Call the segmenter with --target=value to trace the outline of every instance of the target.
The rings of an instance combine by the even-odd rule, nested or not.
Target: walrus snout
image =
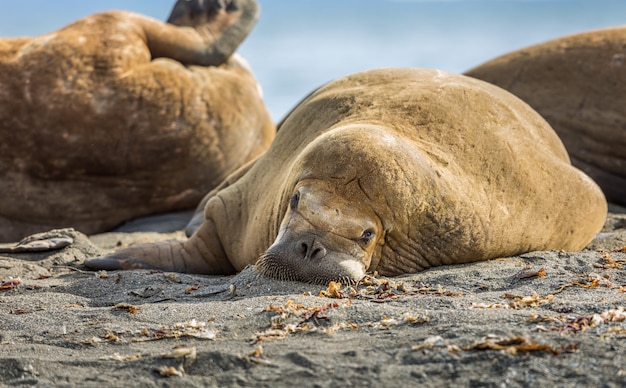
[[[319,235],[306,233],[298,235],[290,233],[283,233],[259,258],[256,263],[256,268],[258,272],[266,276],[282,280],[301,281],[318,284],[327,284],[331,281],[336,281],[346,284],[353,284],[360,280],[365,274],[365,269],[361,259],[339,249],[329,241],[324,241]]]
[[[322,243],[314,237],[305,237],[296,242],[296,246],[295,251],[299,253],[304,259],[317,260],[321,259],[325,257],[327,253],[326,249]]]

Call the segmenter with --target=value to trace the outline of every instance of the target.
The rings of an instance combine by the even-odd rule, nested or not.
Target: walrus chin
[[[356,269],[349,271],[343,268],[333,273],[326,267],[309,263],[306,266],[306,270],[304,270],[304,263],[300,266],[292,259],[285,257],[280,251],[272,250],[271,248],[260,256],[255,265],[256,271],[265,276],[285,281],[300,281],[315,284],[320,284],[325,285],[332,281],[353,285],[358,283],[362,279],[365,274]]]

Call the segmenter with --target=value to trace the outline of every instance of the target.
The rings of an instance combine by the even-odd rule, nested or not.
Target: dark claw
[[[259,7],[256,0],[178,0],[173,9],[167,22],[180,27],[192,27],[205,42],[206,46],[201,48],[195,47],[196,53],[192,60],[186,59],[180,60],[185,64],[192,64],[206,66],[222,64],[234,53],[239,45],[248,34],[258,19],[259,13]]]
[[[243,20],[240,22],[245,25],[249,24],[248,32],[258,15],[258,5],[255,0],[178,0],[168,17],[167,22],[178,26],[189,26],[193,27],[205,23],[211,23],[219,13],[228,14],[243,13]]]
[[[167,22],[173,24],[180,26],[192,26],[196,24],[193,21],[201,17],[203,17],[209,20],[221,10],[227,7],[233,1],[221,0],[178,0],[171,12]]]
[[[139,261],[135,259],[120,258],[113,255],[104,256],[88,259],[84,262],[85,267],[92,270],[105,270],[109,271],[116,270],[149,269],[154,269],[153,267],[145,263]]]

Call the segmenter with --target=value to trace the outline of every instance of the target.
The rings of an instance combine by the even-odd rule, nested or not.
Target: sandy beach
[[[572,156],[604,188],[620,188],[606,199],[623,204],[622,109],[623,31],[615,46],[554,44],[574,68],[566,70],[555,57],[533,70],[504,70],[503,87],[530,85],[527,105],[495,89],[448,79],[446,73],[430,70],[413,99],[413,69],[440,69],[460,73],[502,53],[569,33],[616,25],[617,6],[608,1],[568,11],[547,2],[380,2],[267,2],[255,33],[240,46],[250,65],[231,56],[258,17],[254,7],[224,6],[181,14],[167,25],[115,11],[61,28],[66,16],[79,21],[88,10],[69,3],[20,15],[8,6],[5,47],[2,157],[4,206],[0,218],[1,242],[53,225],[70,225],[92,234],[128,222],[115,232],[88,235],[74,229],[56,229],[43,234],[63,246],[19,252],[19,244],[0,243],[0,387],[77,387],[626,387],[626,208],[611,205],[603,231],[581,252],[541,251],[470,264],[443,266],[393,278],[370,273],[356,285],[289,282],[263,277],[252,264],[234,276],[209,276],[149,270],[89,271],[84,260],[140,243],[186,238],[184,233],[133,232],[154,220],[127,221],[148,214],[166,214],[159,225],[186,225],[199,198],[226,178],[223,188],[248,173],[209,202],[203,229],[215,241],[198,241],[198,255],[229,258],[222,268],[240,268],[236,259],[256,257],[278,233],[277,214],[289,214],[282,235],[294,235],[293,241],[275,243],[265,254],[267,266],[297,249],[308,259],[327,255],[318,238],[324,233],[344,242],[308,278],[327,279],[339,268],[379,268],[422,268],[415,262],[453,262],[494,252],[517,252],[530,246],[580,248],[602,224],[604,198],[579,176],[570,177],[564,148],[538,113],[565,128],[553,126]],[[165,21],[165,4],[143,2],[144,12]],[[278,145],[249,165],[270,146],[281,117]],[[322,84],[323,88],[292,111],[295,102]],[[532,245],[544,238],[572,245]],[[354,76],[364,69],[406,68],[371,72],[366,76]],[[241,226],[272,226],[261,233]],[[351,73],[350,81],[325,84]],[[44,15],[56,27],[37,20],[36,14]],[[198,27],[177,30],[171,23]],[[200,163],[215,155],[215,166]],[[396,197],[386,194],[401,186]]]
[[[626,214],[611,213],[602,233],[582,252],[538,252],[473,264],[440,267],[398,278],[367,278],[357,287],[322,286],[273,280],[258,275],[251,266],[235,276],[217,277],[148,271],[87,272],[82,265],[84,259],[138,242],[183,237],[182,233],[110,233],[88,237],[71,229],[54,232],[73,239],[73,244],[56,251],[36,253],[0,253],[0,383],[9,386],[291,386],[297,381],[300,386],[445,386],[453,383],[463,386],[625,386],[626,380]]]

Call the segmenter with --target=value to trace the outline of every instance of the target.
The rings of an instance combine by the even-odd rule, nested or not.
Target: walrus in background
[[[55,228],[73,227],[87,234],[107,231],[128,220],[147,215],[194,208],[205,195],[228,175],[267,149],[275,134],[275,126],[262,100],[257,82],[244,62],[232,54],[257,20],[258,8],[254,0],[210,1],[178,0],[167,24],[138,14],[116,11],[97,14],[83,19],[55,32],[36,38],[0,39],[0,227],[0,242],[15,241],[27,235]]]
[[[504,55],[470,70],[465,74],[500,86],[515,94],[534,108],[550,123],[562,140],[574,164],[597,182],[610,202],[626,207],[626,26],[588,32],[569,36],[532,46]]]
[[[395,275],[419,271],[433,266],[479,261],[537,250],[578,250],[584,247],[602,227],[607,213],[606,201],[597,184],[571,165],[561,141],[543,118],[515,96],[491,84],[460,75],[425,69],[382,69],[355,74],[330,83],[311,94],[286,117],[268,151],[229,177],[206,197],[203,223],[187,241],[137,245],[103,257],[90,259],[84,264],[93,269],[159,268],[164,270],[205,274],[230,274],[256,262],[259,272],[276,278],[322,283],[332,280],[356,282],[367,272]]]

